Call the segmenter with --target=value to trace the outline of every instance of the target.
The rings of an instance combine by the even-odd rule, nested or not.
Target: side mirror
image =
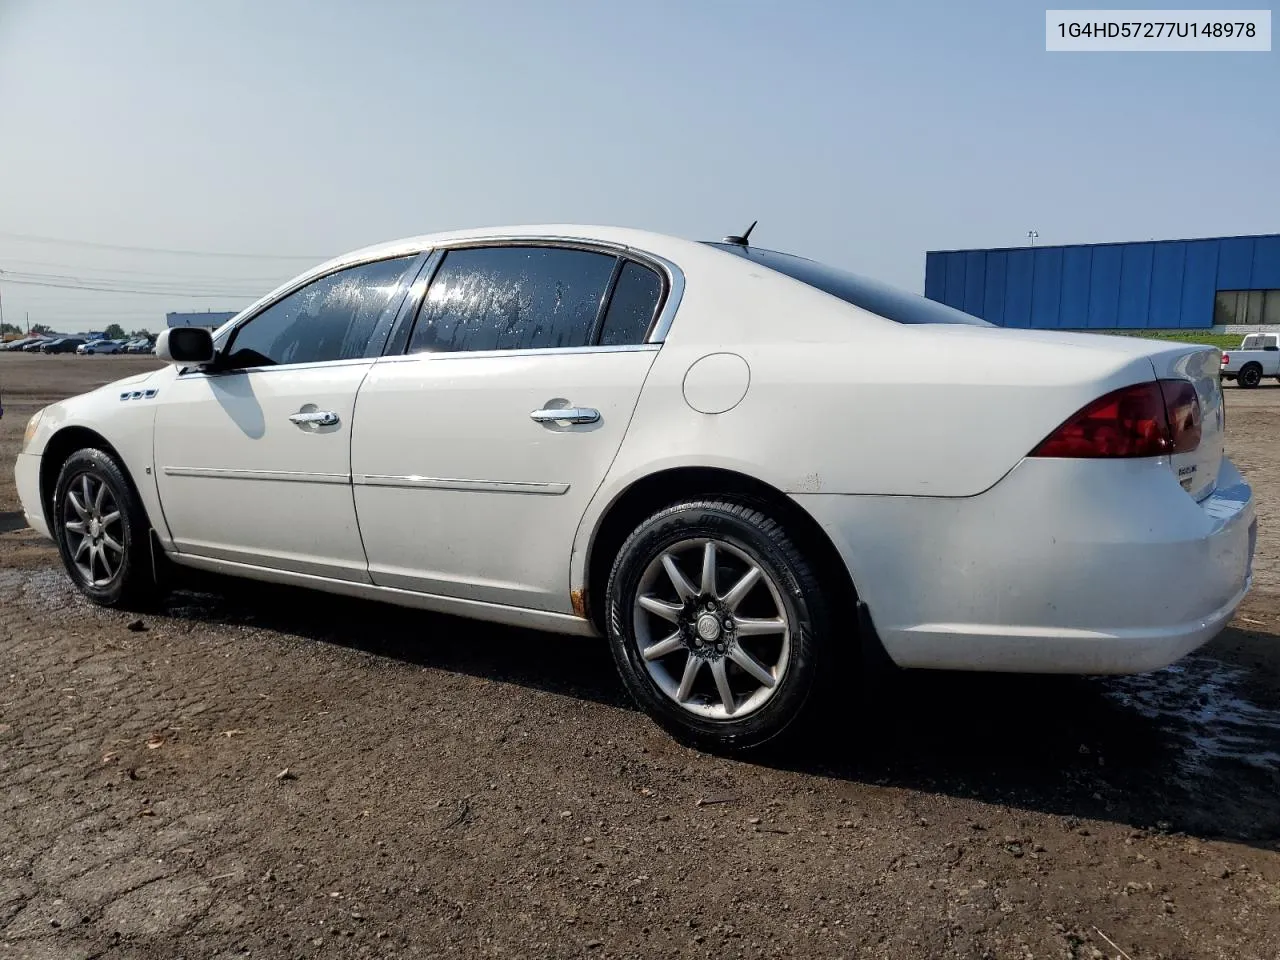
[[[208,330],[197,327],[178,327],[164,330],[158,336],[154,350],[156,357],[172,364],[199,365],[211,363],[214,359],[215,353],[212,336]]]

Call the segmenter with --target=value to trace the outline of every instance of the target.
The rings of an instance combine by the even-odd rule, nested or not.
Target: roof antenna
[[[745,247],[749,245],[747,240],[759,221],[754,221],[741,236],[728,236],[724,238],[723,242],[738,245]]]

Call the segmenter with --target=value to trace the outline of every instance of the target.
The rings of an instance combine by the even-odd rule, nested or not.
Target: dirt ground
[[[1280,385],[1249,392],[1227,385],[1229,452],[1255,485],[1261,518],[1255,589],[1228,632],[1199,654],[1152,676],[1108,680],[906,675],[875,712],[849,707],[846,723],[788,755],[748,764],[703,755],[676,745],[628,705],[603,645],[279,589],[237,585],[176,596],[164,613],[141,620],[92,608],[71,590],[51,547],[23,526],[9,470],[27,417],[40,405],[154,364],[151,358],[0,356],[6,416],[0,422],[0,865],[0,958],[353,957],[989,957],[1268,958],[1280,954]]]

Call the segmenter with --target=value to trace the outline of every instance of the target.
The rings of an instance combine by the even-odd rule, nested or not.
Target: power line
[[[161,248],[113,244],[36,235],[0,231],[0,237],[19,241],[141,253],[181,256],[217,257],[243,259],[268,260],[307,260],[317,262],[330,259],[326,256],[267,254],[257,254],[238,252],[206,251],[171,248]]]
[[[4,257],[0,261],[6,267],[0,267],[0,272],[7,268],[12,269],[9,265],[48,267],[75,271],[79,273],[93,273],[110,274],[143,278],[158,278],[175,282],[188,282],[197,284],[209,281],[222,281],[247,283],[278,284],[283,279],[280,275],[273,277],[252,277],[230,276],[220,273],[216,275],[193,276],[162,270],[135,270],[51,261],[19,259]]]
[[[191,297],[189,298],[254,299],[262,295],[259,293],[240,294],[225,291],[208,293],[183,290],[179,291],[169,290],[149,290],[80,285],[58,282],[13,279],[6,274],[4,283],[49,288],[135,295],[163,296],[171,298]]]
[[[92,285],[97,289],[116,289],[137,292],[145,291],[181,295],[193,287],[213,291],[220,291],[229,296],[261,295],[261,293],[251,294],[247,292],[247,285],[208,279],[201,281],[167,281],[119,280],[111,278],[88,277],[38,272],[0,270],[0,281],[19,283],[24,282],[33,283],[40,282],[54,284]]]

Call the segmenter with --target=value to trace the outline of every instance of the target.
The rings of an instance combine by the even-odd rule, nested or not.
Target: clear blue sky
[[[114,321],[157,329],[167,309],[234,309],[320,258],[381,239],[456,227],[552,221],[622,224],[712,240],[760,219],[754,242],[815,257],[920,291],[926,249],[1019,244],[1034,227],[1042,244],[1280,231],[1280,54],[1051,54],[1044,51],[1044,6],[1022,2],[816,3],[743,0],[334,2],[323,0],[112,1],[0,0],[0,270],[5,318],[83,330]],[[152,248],[300,256],[297,260],[226,258],[121,251],[14,239],[10,233]],[[84,285],[174,291],[164,296],[56,289],[13,283],[13,275],[75,277]]]

